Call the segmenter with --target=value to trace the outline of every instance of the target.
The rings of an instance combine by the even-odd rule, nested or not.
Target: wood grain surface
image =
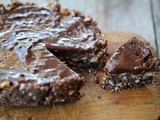
[[[28,108],[19,108],[11,107],[13,108],[0,107],[0,120],[157,120],[160,116],[160,82],[159,80],[157,86],[150,85],[140,88],[129,90],[116,92],[112,92],[105,90],[101,89],[100,86],[94,83],[94,76],[90,73],[86,72],[82,74],[85,76],[87,82],[86,83],[82,88],[81,90],[82,98],[74,103],[62,104],[51,106],[46,107]],[[129,33],[117,31],[113,32],[106,33],[107,37],[108,35],[109,41],[113,41],[115,42],[109,42],[110,46],[110,47],[115,45],[119,46],[127,41],[132,37],[135,36],[139,37],[140,36],[132,33]],[[116,46],[113,50],[112,53],[116,48]]]

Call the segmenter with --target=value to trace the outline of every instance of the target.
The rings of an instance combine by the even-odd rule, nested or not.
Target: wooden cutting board
[[[130,90],[116,92],[112,92],[101,89],[98,85],[93,82],[94,78],[92,74],[90,73],[84,73],[87,81],[86,83],[81,90],[82,98],[74,103],[63,104],[55,105],[56,106],[41,107],[33,108],[35,107],[27,108],[18,108],[14,107],[8,108],[4,107],[0,107],[0,120],[160,120],[160,85],[158,86],[149,85],[144,87]],[[118,46],[122,45],[125,41],[129,40],[131,37],[136,36],[141,37],[133,33],[119,32],[115,31],[113,32],[107,33],[109,44],[108,42],[109,47],[109,51],[111,54],[116,50]]]

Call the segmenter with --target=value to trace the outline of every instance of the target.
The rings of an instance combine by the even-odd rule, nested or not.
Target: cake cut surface
[[[99,83],[104,89],[108,89],[113,91],[125,89],[133,88],[142,86],[146,84],[150,84],[152,81],[154,76],[160,69],[160,62],[157,58],[153,58],[152,54],[149,48],[146,47],[143,42],[139,40],[140,39],[134,37],[129,41],[115,51],[115,53],[114,53],[106,64],[105,69],[104,67],[104,72],[99,72],[98,76]]]

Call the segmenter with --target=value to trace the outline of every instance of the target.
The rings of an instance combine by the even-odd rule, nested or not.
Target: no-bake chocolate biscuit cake
[[[100,84],[102,88],[107,89],[113,91],[121,90],[124,89],[128,89],[143,86],[146,84],[150,84],[154,78],[154,77],[160,70],[160,60],[156,58],[154,58],[149,48],[145,46],[144,42],[140,41],[138,38],[134,37],[133,38],[116,50],[106,64],[104,68],[104,71],[98,73],[97,76],[98,83]]]
[[[25,106],[29,106],[46,105],[53,104],[57,102],[63,102],[71,100],[73,95],[82,87],[84,80],[81,76],[69,68],[64,62],[73,65],[77,64],[78,68],[84,66],[84,63],[88,62],[85,67],[93,66],[101,62],[103,56],[106,52],[106,48],[107,42],[105,37],[97,27],[95,22],[92,21],[92,18],[86,17],[77,11],[68,11],[68,9],[64,9],[56,2],[46,7],[39,7],[34,4],[29,3],[23,4],[19,2],[15,1],[10,4],[6,6],[0,4],[0,105]],[[64,60],[63,62],[58,59]]]

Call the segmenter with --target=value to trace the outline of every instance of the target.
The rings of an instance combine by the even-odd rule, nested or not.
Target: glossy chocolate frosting
[[[125,44],[116,50],[116,52],[112,55],[110,59],[107,63],[105,67],[105,71],[111,73],[117,73],[130,72],[130,71],[134,73],[135,72],[143,71],[147,71],[153,69],[155,69],[156,63],[157,65],[159,64],[158,60],[154,60],[152,59],[152,55],[150,49],[145,46],[143,42],[138,39],[134,37],[135,38],[133,38]]]

